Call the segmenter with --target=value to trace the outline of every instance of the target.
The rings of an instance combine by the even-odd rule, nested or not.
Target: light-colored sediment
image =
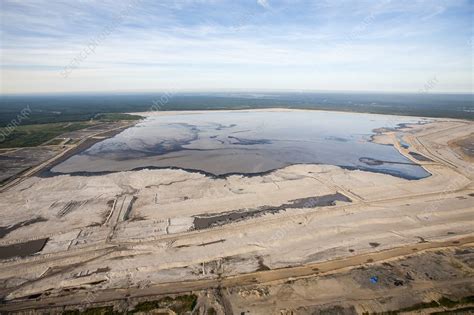
[[[234,176],[217,179],[181,170],[144,170],[87,177],[66,175],[47,178],[30,178],[0,194],[0,220],[2,227],[39,216],[47,220],[19,228],[0,239],[0,245],[16,243],[32,239],[50,237],[49,241],[41,253],[30,257],[0,262],[0,283],[7,300],[20,299],[47,291],[51,297],[63,293],[62,289],[83,287],[91,292],[117,288],[151,288],[162,283],[222,278],[256,272],[263,265],[271,269],[306,265],[363,255],[424,242],[447,242],[474,236],[474,206],[474,165],[447,144],[451,141],[471,135],[474,131],[474,123],[457,120],[435,120],[430,124],[413,126],[402,131],[404,140],[411,145],[409,149],[401,148],[394,130],[375,137],[374,141],[393,144],[410,159],[421,164],[433,176],[420,180],[407,180],[387,175],[361,171],[352,171],[329,165],[296,165],[277,170],[266,175],[252,177]],[[335,194],[340,193],[351,199],[352,203],[338,202],[333,206],[290,209],[204,230],[193,230],[193,216],[269,206],[277,207],[296,199]],[[416,152],[432,160],[427,162],[416,161],[408,152]]]

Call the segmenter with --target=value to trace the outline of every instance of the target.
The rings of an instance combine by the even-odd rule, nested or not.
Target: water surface
[[[115,136],[95,144],[88,149],[66,160],[52,169],[52,173],[92,173],[131,170],[149,167],[173,167],[200,171],[214,175],[239,174],[256,174],[295,164],[325,164],[336,165],[347,168],[379,172],[410,179],[418,179],[430,176],[428,172],[399,153],[393,146],[377,144],[370,141],[375,129],[382,127],[395,127],[399,124],[419,123],[422,119],[393,116],[332,112],[312,111],[240,111],[236,112],[216,112],[180,114],[149,117],[135,126],[126,130]]]

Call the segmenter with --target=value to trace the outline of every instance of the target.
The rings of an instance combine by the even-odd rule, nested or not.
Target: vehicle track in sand
[[[402,258],[410,255],[414,255],[429,251],[441,250],[455,247],[474,246],[474,236],[441,242],[426,242],[369,253],[328,261],[309,264],[308,265],[261,271],[231,276],[224,276],[214,279],[163,283],[146,288],[110,289],[94,292],[94,303],[100,303],[111,302],[124,299],[126,295],[128,299],[132,298],[147,297],[170,294],[177,294],[208,289],[220,289],[259,284],[268,284],[291,279],[320,276],[346,271],[364,265],[372,265]],[[81,305],[90,293],[81,293],[77,292],[72,296],[67,297],[67,301],[62,297],[43,298],[39,301],[33,300],[16,301],[0,307],[0,311],[12,312],[17,311],[25,311],[31,309],[39,310],[45,308]],[[460,282],[469,281],[471,279],[464,279]]]

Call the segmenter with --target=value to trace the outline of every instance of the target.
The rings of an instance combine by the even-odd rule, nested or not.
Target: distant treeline
[[[83,121],[92,119],[103,113],[114,113],[138,111],[147,111],[151,109],[168,110],[211,110],[265,108],[279,107],[284,108],[313,109],[413,116],[458,118],[474,120],[474,103],[472,94],[436,94],[428,93],[406,94],[362,93],[264,93],[184,93],[174,94],[168,93],[114,94],[48,95],[0,96],[0,126],[7,126],[28,105],[32,113],[21,124],[34,124],[56,122]]]

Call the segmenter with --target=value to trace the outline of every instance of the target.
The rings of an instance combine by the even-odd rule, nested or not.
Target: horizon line
[[[58,91],[42,92],[10,93],[0,93],[0,97],[11,96],[54,96],[69,95],[120,94],[153,94],[157,93],[180,94],[190,94],[194,93],[198,94],[209,93],[213,94],[222,93],[237,93],[241,94],[254,93],[290,93],[299,94],[322,93],[332,93],[336,94],[340,93],[367,94],[398,94],[421,95],[474,95],[474,91],[423,91],[390,91],[384,90],[380,91],[370,90],[334,90],[284,89],[280,89],[276,90],[272,89],[214,89],[204,90],[182,89],[178,90],[172,89],[164,89],[160,90],[124,90],[80,91],[68,91],[60,92]]]

